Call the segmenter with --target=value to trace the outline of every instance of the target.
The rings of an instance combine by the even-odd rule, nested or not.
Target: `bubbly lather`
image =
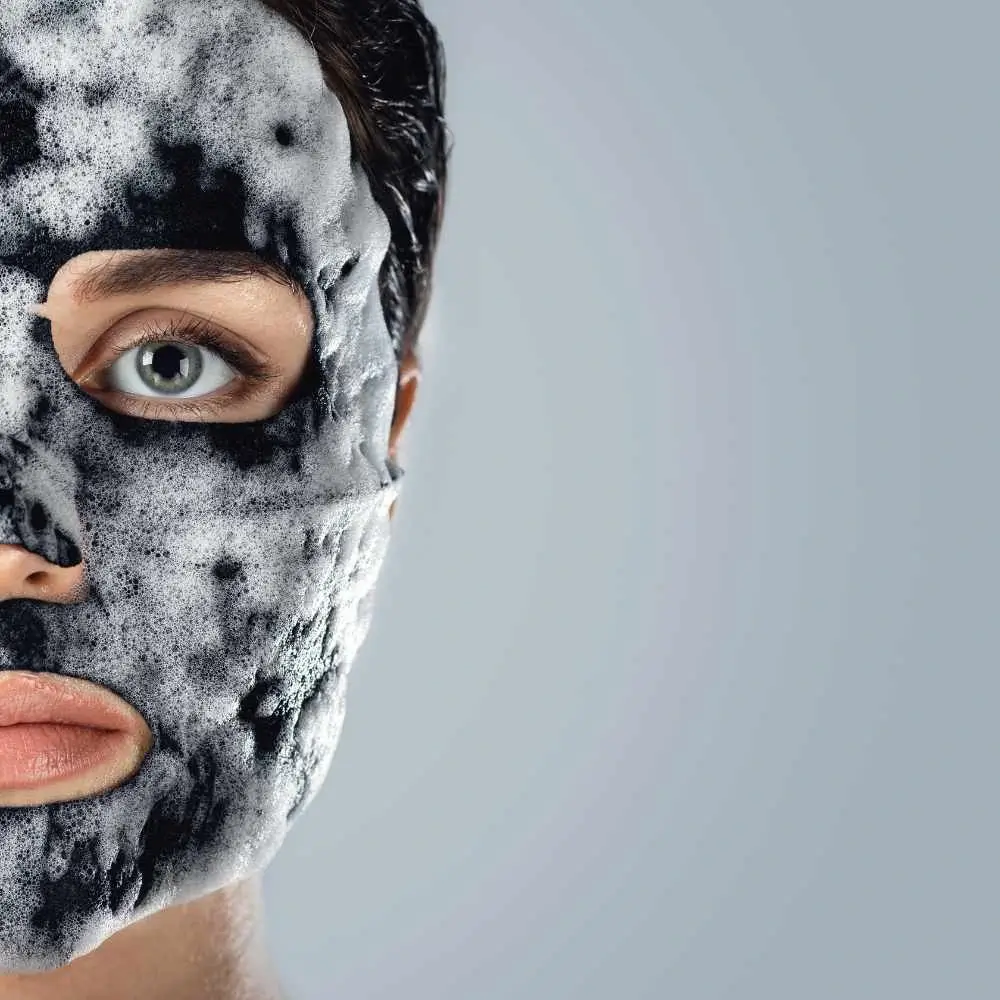
[[[98,683],[134,706],[149,724],[153,743],[135,777],[103,794],[70,802],[0,809],[0,970],[37,970],[62,966],[142,916],[208,892],[265,866],[326,774],[342,724],[347,671],[367,629],[372,591],[388,539],[388,515],[400,474],[386,452],[398,368],[379,301],[378,276],[390,229],[352,152],[345,112],[324,83],[316,54],[292,26],[255,0],[159,3],[148,0],[4,1],[0,16],[0,542],[22,545],[61,567],[87,562],[89,596],[74,605],[12,599],[0,603],[0,669],[50,671]],[[54,349],[51,322],[33,312],[64,263],[87,251],[158,248],[250,251],[287,269],[306,290],[316,322],[309,364],[299,393],[273,417],[247,423],[148,420],[111,411],[70,378]]]

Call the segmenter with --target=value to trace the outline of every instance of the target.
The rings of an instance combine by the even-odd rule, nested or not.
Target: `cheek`
[[[192,685],[199,693],[198,711],[207,719],[219,720],[234,715],[234,692],[247,691],[261,665],[273,657],[285,634],[293,628],[301,610],[296,596],[308,585],[311,565],[302,559],[303,531],[287,508],[282,516],[224,508],[228,490],[219,490],[213,505],[205,496],[194,502],[184,482],[222,475],[219,468],[193,461],[183,477],[175,466],[161,478],[153,468],[116,488],[112,507],[102,503],[91,510],[93,526],[88,563],[92,592],[103,608],[105,632],[118,638],[120,660],[151,671],[149,681],[165,701],[181,692],[190,701]],[[229,473],[228,487],[246,478]]]
[[[345,516],[335,498],[317,502],[311,495],[317,487],[308,477],[287,471],[287,449],[273,462],[242,472],[223,460],[194,428],[185,442],[179,439],[115,453],[116,462],[105,466],[100,486],[92,468],[88,476],[88,563],[92,592],[90,632],[106,635],[114,647],[112,659],[136,672],[165,724],[181,701],[210,725],[236,718],[241,701],[262,680],[282,674],[290,678],[284,701],[302,701],[334,649],[329,631],[344,571],[341,549]],[[300,455],[310,451],[307,441],[295,451]]]

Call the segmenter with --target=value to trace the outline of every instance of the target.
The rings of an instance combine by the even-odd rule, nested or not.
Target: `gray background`
[[[449,52],[453,180],[420,401],[404,454],[408,475],[370,637],[353,673],[346,729],[327,784],[265,877],[269,939],[292,998],[497,998],[993,998],[1000,995],[996,794],[997,514],[998,123],[995,3],[522,1],[427,0]]]

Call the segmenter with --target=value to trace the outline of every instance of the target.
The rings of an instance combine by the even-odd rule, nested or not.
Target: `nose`
[[[27,598],[55,603],[74,603],[83,599],[85,587],[84,561],[69,567],[61,567],[19,545],[0,544],[0,601],[18,598]]]

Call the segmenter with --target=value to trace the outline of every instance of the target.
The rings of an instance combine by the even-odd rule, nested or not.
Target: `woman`
[[[347,672],[364,634],[401,474],[394,455],[417,388],[416,342],[427,302],[431,261],[442,213],[446,158],[440,46],[415,0],[228,0],[222,3],[91,0],[46,4],[17,0],[0,10],[0,355],[0,971],[0,997],[269,997],[277,994],[259,936],[259,875],[326,775],[342,722]]]

